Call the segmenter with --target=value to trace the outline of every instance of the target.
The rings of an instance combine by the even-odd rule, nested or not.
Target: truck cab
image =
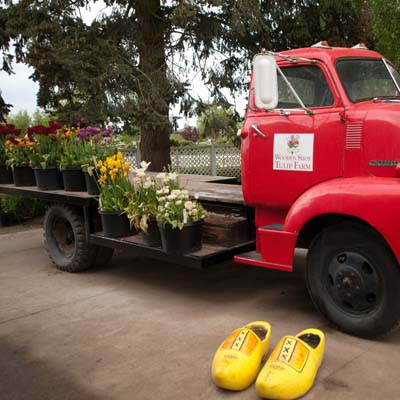
[[[386,332],[396,325],[400,316],[398,293],[400,288],[400,240],[399,229],[400,213],[398,205],[400,198],[400,77],[393,65],[381,55],[362,46],[355,48],[335,48],[323,45],[277,53],[266,52],[255,56],[247,112],[241,133],[242,143],[242,184],[244,198],[247,204],[255,208],[256,238],[256,251],[235,257],[238,262],[291,272],[295,247],[308,248],[307,279],[311,296],[318,309],[333,323],[348,332],[362,336],[376,336]]]

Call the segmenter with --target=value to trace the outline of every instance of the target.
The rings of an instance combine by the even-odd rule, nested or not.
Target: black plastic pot
[[[113,238],[131,236],[137,232],[131,230],[128,218],[125,213],[117,212],[113,212],[99,211],[101,218],[103,232],[103,236]]]
[[[36,184],[35,176],[34,172],[32,168],[28,166],[14,166],[13,169],[13,178],[15,186],[35,186]]]
[[[156,219],[149,219],[147,232],[141,231],[140,230],[140,235],[141,235],[143,239],[143,243],[149,246],[154,247],[161,247],[162,243],[161,242],[161,237],[159,228]]]
[[[7,167],[6,165],[0,165],[0,184],[12,184],[13,182],[12,170],[11,167]]]
[[[86,185],[88,195],[98,195],[100,194],[99,187],[97,181],[97,177],[96,172],[93,172],[93,173],[92,177],[87,171],[83,171]]]
[[[60,190],[64,189],[62,176],[60,171],[55,167],[50,167],[45,169],[39,168],[34,168],[34,171],[37,185],[40,190]]]
[[[192,222],[185,224],[182,230],[175,228],[168,224],[164,226],[162,223],[158,222],[158,226],[161,234],[162,247],[165,252],[169,254],[174,254],[174,255],[190,253],[201,249],[202,245],[202,226],[205,221],[201,220],[200,221]]]
[[[72,167],[70,168],[65,168],[61,170],[65,192],[66,191],[81,192],[85,192],[86,190],[85,178],[82,169],[78,167]]]

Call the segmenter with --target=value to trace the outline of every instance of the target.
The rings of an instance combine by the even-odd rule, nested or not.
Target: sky
[[[23,64],[13,64],[14,74],[9,75],[0,70],[0,90],[6,103],[12,104],[11,114],[15,114],[20,110],[26,110],[32,114],[36,109],[36,97],[38,90],[38,84],[28,78],[33,73],[33,69]],[[95,3],[88,9],[81,9],[81,14],[84,21],[88,24],[107,8],[102,0]],[[201,97],[202,100],[208,100],[208,91],[199,76],[192,76],[192,95],[196,97]],[[246,105],[245,95],[244,95],[236,101],[236,107],[241,116],[243,115]],[[185,123],[192,125],[196,125],[196,118],[190,118],[188,121],[182,118],[178,120],[179,127],[183,127]],[[175,117],[179,115],[179,106],[172,108],[172,113]],[[228,96],[229,100],[233,99]]]

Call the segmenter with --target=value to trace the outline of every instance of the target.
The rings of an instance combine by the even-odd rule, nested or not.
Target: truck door
[[[342,154],[345,126],[341,119],[343,107],[334,87],[328,84],[326,72],[320,66],[308,64],[282,67],[282,71],[292,84],[306,106],[313,111],[312,115],[305,114],[283,80],[278,74],[279,104],[280,112],[253,111],[248,113],[243,129],[249,133],[246,138],[249,142],[243,146],[249,174],[245,170],[243,186],[246,200],[253,206],[287,209],[300,194],[309,187],[319,182],[342,175]]]

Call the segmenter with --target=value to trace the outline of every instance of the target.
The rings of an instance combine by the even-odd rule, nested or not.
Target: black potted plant
[[[160,188],[160,180],[155,177],[144,175],[149,163],[142,161],[141,168],[135,169],[132,172],[132,180],[133,186],[129,196],[129,203],[125,210],[131,225],[137,229],[142,237],[144,245],[145,244],[152,247],[161,247],[161,237],[156,218],[157,214],[158,204],[157,192]]]
[[[198,201],[190,199],[188,191],[183,189],[170,189],[167,185],[158,191],[158,198],[159,204],[157,212],[157,217],[158,225],[160,230],[163,250],[167,253],[172,254],[184,254],[200,250],[202,246],[202,227],[207,213]]]
[[[79,133],[79,129],[71,129],[64,132],[61,136],[61,154],[59,163],[62,175],[64,187],[65,191],[86,191],[86,185],[83,171],[81,166],[85,164],[87,157],[87,144],[83,137]]]
[[[99,160],[97,166],[100,171],[99,183],[100,185],[99,210],[101,218],[103,230],[103,235],[107,237],[122,237],[129,236],[137,232],[131,229],[125,210],[128,204],[128,199],[132,186],[129,180],[128,173],[130,167],[129,163],[124,161],[122,153],[119,152],[113,156],[107,157],[105,161]]]
[[[86,142],[87,146],[86,145],[85,161],[82,167],[85,179],[86,187],[88,194],[98,196],[100,192],[98,180],[100,175],[100,172],[96,165],[97,164],[96,160],[99,159],[103,160],[112,155],[117,151],[112,144],[112,134],[113,130],[111,127],[104,129],[92,126],[88,126],[88,127],[80,129],[78,136]]]
[[[7,165],[7,160],[6,143],[10,138],[14,138],[20,135],[21,131],[20,129],[16,129],[14,125],[10,124],[0,124],[0,184],[12,184],[13,180],[11,167]]]
[[[61,173],[58,167],[60,156],[60,141],[56,134],[62,130],[62,125],[52,121],[50,121],[48,126],[34,126],[28,129],[28,134],[35,138],[37,144],[34,149],[31,160],[33,167],[38,188],[42,190],[59,190],[63,189],[63,183]]]
[[[6,165],[12,167],[14,186],[35,186],[36,184],[35,176],[32,168],[31,161],[36,142],[31,136],[27,135],[22,138],[16,138],[13,136],[9,137],[6,143],[6,148],[7,158]]]

